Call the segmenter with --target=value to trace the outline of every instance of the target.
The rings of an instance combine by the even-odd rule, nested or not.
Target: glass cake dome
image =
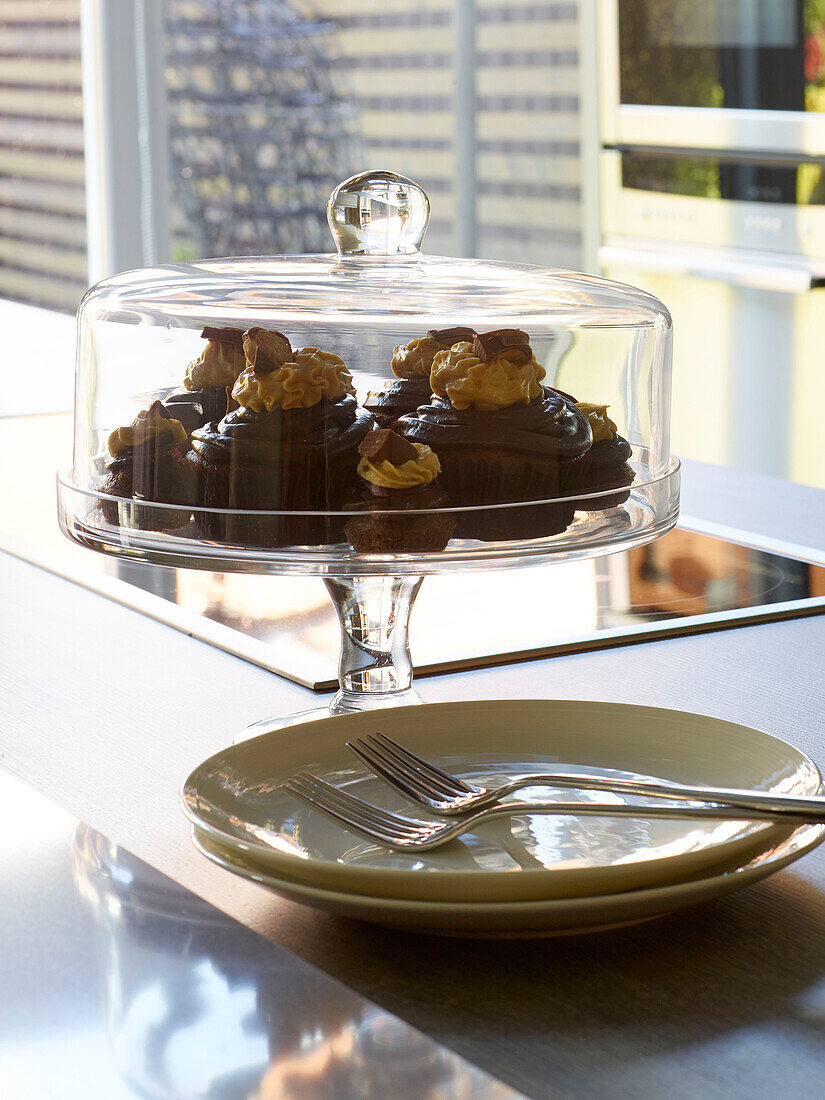
[[[672,528],[678,515],[679,466],[670,453],[671,320],[663,303],[640,290],[584,274],[517,264],[427,256],[420,252],[429,213],[428,196],[412,181],[390,172],[369,172],[341,183],[329,199],[328,215],[338,254],[202,260],[123,273],[93,286],[79,306],[73,465],[58,475],[59,519],[65,534],[96,550],[131,559],[221,571],[317,573],[332,579],[329,588],[360,578],[415,584],[426,573],[463,568],[496,568],[603,554],[648,542]]]

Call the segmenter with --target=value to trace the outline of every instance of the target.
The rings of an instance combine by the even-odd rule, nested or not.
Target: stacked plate
[[[727,893],[774,872],[822,842],[825,825],[790,826],[732,821],[645,819],[645,798],[588,791],[558,791],[559,798],[596,802],[633,802],[640,806],[639,817],[522,815],[495,818],[439,850],[416,853],[389,850],[354,833],[280,789],[280,783],[303,769],[377,806],[418,817],[430,815],[367,771],[345,742],[379,730],[463,779],[488,786],[524,774],[558,769],[811,795],[821,791],[821,774],[805,755],[779,739],[739,725],[688,713],[608,703],[523,700],[449,703],[340,716],[278,731],[228,748],[202,763],[187,779],[180,794],[198,848],[213,861],[284,896],[336,914],[415,931],[453,935],[529,936],[591,931],[648,919]],[[518,801],[546,801],[556,793],[544,786],[519,790]]]

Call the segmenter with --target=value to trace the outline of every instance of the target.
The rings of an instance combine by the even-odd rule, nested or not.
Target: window
[[[107,272],[161,259],[182,260],[207,255],[325,251],[331,247],[325,216],[326,197],[338,181],[368,166],[388,166],[418,180],[431,196],[433,215],[426,246],[433,253],[466,254],[576,267],[581,263],[578,116],[577,3],[443,0],[325,0],[162,0],[153,22],[153,5],[134,0],[102,5],[99,62],[81,33],[80,0],[3,0],[0,11],[0,296],[72,312],[88,282]],[[87,102],[113,115],[105,142],[118,145],[109,162],[99,148],[88,150],[89,196],[84,189],[83,69],[87,79],[100,82],[96,99],[86,87]],[[163,221],[159,255],[146,248],[146,200]],[[159,98],[140,81],[158,57],[164,85]],[[123,173],[105,202],[97,202],[100,175]],[[159,167],[169,181],[168,195],[145,185]],[[93,141],[106,128],[86,119]]]
[[[87,286],[82,101],[79,10],[80,0],[8,0],[0,6],[0,254],[0,296],[71,311]]]

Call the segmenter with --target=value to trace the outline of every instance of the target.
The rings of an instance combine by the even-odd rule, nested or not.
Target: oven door
[[[815,272],[802,261],[785,264],[769,254],[751,254],[727,250],[697,250],[689,246],[652,247],[649,242],[627,240],[603,246],[599,253],[602,269],[608,277],[645,289],[663,300],[673,317],[672,443],[676,453],[703,461],[750,470],[825,488],[825,450],[822,424],[825,405],[825,370],[821,369],[825,342],[825,293]]]
[[[820,270],[825,274],[825,164],[811,161],[781,161],[743,156],[636,150],[604,150],[600,157],[601,225],[603,238],[647,238],[651,241],[782,254],[789,257],[820,261]]]
[[[713,150],[761,150],[782,153],[825,157],[825,13],[819,0],[598,0],[601,68],[602,141],[610,145],[698,148]]]

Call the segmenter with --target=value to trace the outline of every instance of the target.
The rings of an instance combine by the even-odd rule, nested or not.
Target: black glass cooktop
[[[446,575],[426,578],[414,609],[411,626],[412,651],[417,676],[706,631],[738,627],[775,618],[795,617],[825,612],[825,566],[679,528],[646,547],[598,559],[492,573]],[[322,582],[316,578],[268,577],[157,570],[162,585],[153,590],[208,623],[221,624],[234,652],[318,691],[334,689],[339,641],[338,626]],[[122,578],[151,589],[145,567],[120,566]]]

